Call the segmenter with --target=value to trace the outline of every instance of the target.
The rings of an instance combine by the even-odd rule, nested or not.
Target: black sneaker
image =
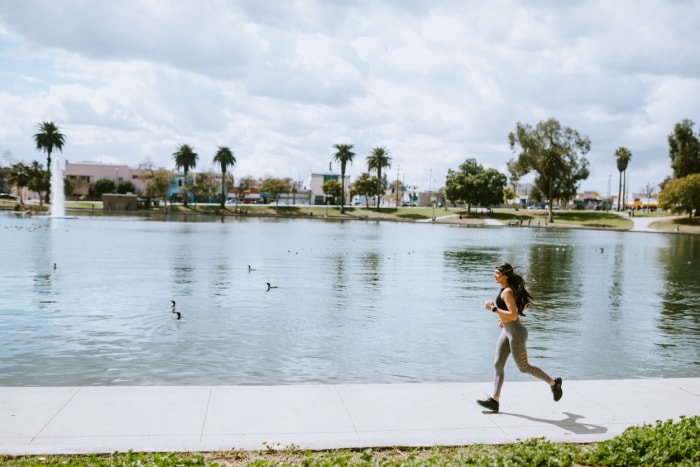
[[[551,389],[553,394],[554,401],[559,401],[562,397],[563,393],[562,388],[563,380],[559,377],[555,379],[555,385],[550,387],[552,388]]]
[[[487,399],[477,400],[477,403],[483,407],[488,409],[496,413],[499,411],[499,402],[495,400],[491,397]]]

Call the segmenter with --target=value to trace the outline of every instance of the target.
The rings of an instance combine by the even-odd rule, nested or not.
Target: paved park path
[[[564,398],[555,403],[546,384],[539,381],[507,382],[502,395],[500,414],[486,412],[474,402],[491,391],[492,382],[381,384],[246,386],[127,386],[75,387],[0,387],[0,454],[109,453],[119,451],[214,451],[235,449],[256,450],[293,445],[302,449],[314,449],[483,444],[498,444],[539,437],[555,441],[584,443],[614,438],[628,427],[663,420],[700,415],[700,378],[577,381],[564,378]]]

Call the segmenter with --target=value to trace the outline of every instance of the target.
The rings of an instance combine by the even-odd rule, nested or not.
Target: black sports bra
[[[499,292],[495,301],[497,308],[504,310],[508,310],[507,304],[504,301],[501,297],[501,294],[505,288],[502,288]]]

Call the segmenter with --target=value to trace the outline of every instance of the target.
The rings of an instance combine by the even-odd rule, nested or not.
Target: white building
[[[309,176],[308,185],[310,192],[310,200],[311,204],[320,205],[325,205],[325,196],[322,187],[325,182],[329,180],[335,180],[341,183],[341,178],[340,174],[326,173],[310,173]],[[345,175],[345,185],[346,197],[350,183],[350,175]]]

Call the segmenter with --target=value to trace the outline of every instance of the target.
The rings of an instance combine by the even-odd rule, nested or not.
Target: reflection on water
[[[19,218],[0,214],[0,253],[5,264],[0,302],[0,385],[195,384],[256,384],[437,381],[491,381],[495,342],[499,331],[493,315],[482,308],[485,300],[494,298],[499,288],[493,280],[493,267],[504,260],[517,265],[536,301],[524,319],[530,331],[529,357],[546,371],[571,379],[700,376],[700,251],[697,237],[683,235],[528,228],[481,228],[423,224],[257,219],[193,222],[169,219],[100,217],[71,219]],[[510,362],[506,369],[509,380],[528,380]],[[176,300],[183,319],[177,321],[171,312],[170,300]]]

